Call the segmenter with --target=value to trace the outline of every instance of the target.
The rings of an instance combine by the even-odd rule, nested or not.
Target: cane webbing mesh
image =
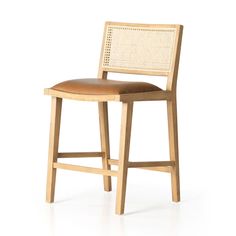
[[[176,28],[158,28],[125,26],[109,25],[106,31],[104,49],[102,67],[110,69],[114,68],[118,69],[144,71],[154,71],[166,73],[170,71],[172,62],[176,32]]]

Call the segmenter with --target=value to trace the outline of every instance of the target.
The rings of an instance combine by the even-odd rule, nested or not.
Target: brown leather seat
[[[95,95],[110,94],[114,95],[118,94],[136,93],[143,92],[160,91],[161,89],[155,85],[144,82],[137,82],[117,81],[113,80],[91,79],[74,79],[76,80],[71,80],[65,81],[56,85],[52,87],[52,89],[64,92],[78,94],[88,94]]]

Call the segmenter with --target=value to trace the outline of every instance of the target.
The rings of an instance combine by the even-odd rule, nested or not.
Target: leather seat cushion
[[[56,85],[52,87],[52,89],[64,92],[78,94],[102,95],[106,94],[113,95],[144,92],[158,91],[162,90],[160,88],[152,84],[151,84],[144,82],[138,82],[118,81],[112,80],[92,79],[74,79],[76,80],[71,80],[65,81]]]

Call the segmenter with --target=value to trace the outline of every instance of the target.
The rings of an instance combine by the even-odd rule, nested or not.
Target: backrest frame
[[[150,75],[155,76],[165,76],[168,78],[166,88],[167,91],[176,91],[177,78],[178,74],[179,61],[180,55],[183,26],[182,25],[162,24],[139,24],[131,23],[109,22],[105,23],[104,33],[99,66],[98,77],[102,79],[107,79],[108,72],[122,73],[133,74]],[[111,27],[123,29],[128,29],[132,30],[133,29],[137,30],[150,31],[159,30],[161,31],[168,30],[175,33],[174,36],[172,48],[172,51],[168,70],[165,69],[161,70],[157,69],[124,68],[120,68],[116,66],[107,66],[104,62],[106,54],[107,49],[107,45],[108,31]]]

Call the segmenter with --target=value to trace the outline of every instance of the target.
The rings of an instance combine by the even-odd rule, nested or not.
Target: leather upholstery
[[[108,94],[117,95],[121,94],[136,93],[143,92],[160,91],[161,89],[155,85],[144,82],[139,82],[117,81],[113,80],[93,79],[74,79],[76,80],[71,80],[65,81],[56,85],[52,87],[52,89],[64,92],[78,94],[103,95],[101,94]]]

